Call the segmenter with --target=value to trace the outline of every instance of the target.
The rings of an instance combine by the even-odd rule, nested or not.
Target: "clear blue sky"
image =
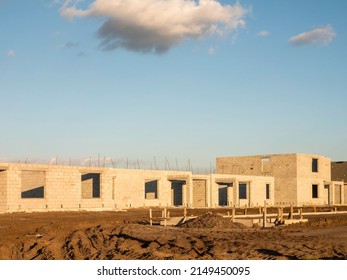
[[[173,165],[185,166],[190,158],[193,166],[208,167],[220,156],[284,153],[304,153],[324,155],[335,160],[347,160],[347,1],[296,0],[228,1],[203,1],[194,5],[183,0],[168,1],[160,6],[157,0],[144,0],[145,6],[138,7],[140,1],[126,0],[86,0],[79,3],[75,1],[31,0],[0,0],[0,160],[5,161],[32,159],[47,161],[57,156],[59,160],[109,157],[123,162],[127,159],[149,165],[155,157],[158,165],[168,160]],[[201,7],[208,4],[215,6]]]

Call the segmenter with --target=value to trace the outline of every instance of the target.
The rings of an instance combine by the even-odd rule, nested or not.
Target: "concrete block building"
[[[332,193],[332,196],[335,201],[339,201],[340,196],[344,195],[343,196],[343,200],[342,200],[346,205],[347,203],[347,162],[345,161],[340,161],[338,162],[332,162],[331,165],[331,177],[333,181],[342,181],[341,188],[339,188],[337,184],[335,188],[334,189],[334,193]]]
[[[221,175],[212,174],[208,175],[194,175],[190,172],[178,171],[104,168],[98,167],[70,166],[27,164],[0,163],[0,212],[33,211],[106,210],[125,209],[133,207],[153,207],[157,206],[166,207],[182,206],[195,207],[209,207],[254,205],[263,204],[265,198],[270,206],[274,204],[274,178],[267,176]]]
[[[274,154],[270,155],[245,156],[237,157],[220,157],[216,159],[216,174],[233,174],[255,176],[270,176],[274,177],[275,189],[275,204],[280,205],[286,205],[290,204],[299,205],[319,205],[344,204],[344,189],[341,187],[343,183],[340,181],[331,181],[331,160],[325,157],[305,154]]]
[[[195,175],[191,172],[158,170],[124,169],[95,167],[0,163],[0,212],[30,211],[103,210],[109,210],[145,207],[186,207],[201,208],[233,206],[240,207],[250,207],[264,205],[264,201],[269,205],[327,205],[347,203],[347,186],[343,181],[347,175],[347,163],[332,163],[327,157],[305,154],[276,154],[265,155],[234,157],[221,157],[216,159],[216,174]]]
[[[204,205],[207,207],[233,206],[240,207],[251,207],[260,205],[264,205],[264,201],[266,201],[267,205],[274,205],[274,178],[269,176],[256,176],[221,174],[211,174],[209,175],[192,175],[193,193],[192,197],[193,197],[192,205],[198,207],[203,207]]]

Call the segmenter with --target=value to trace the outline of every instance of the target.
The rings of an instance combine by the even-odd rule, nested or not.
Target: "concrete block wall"
[[[115,207],[120,208],[138,207],[159,206],[167,206],[171,201],[171,191],[164,188],[170,188],[171,184],[166,179],[166,172],[162,174],[159,172],[144,170],[129,170],[108,170],[108,175],[113,178],[113,184],[108,184],[113,187],[114,198],[112,199]],[[157,181],[157,199],[145,196],[145,183],[148,181]]]
[[[12,164],[8,166],[7,173],[7,192],[6,196],[7,202],[7,211],[21,211],[22,206],[21,205],[21,200],[25,203],[25,199],[21,199],[21,170],[17,167],[20,165],[12,165]],[[33,203],[28,203],[29,209],[33,207],[37,208],[35,207],[41,208],[42,206],[35,200],[37,199],[32,199],[29,201]]]
[[[331,184],[331,204],[347,204],[347,186],[344,182],[340,181],[332,181]]]
[[[299,178],[316,179],[320,180],[329,181],[331,180],[331,160],[328,158],[321,156],[313,155],[299,154],[297,158],[297,175]],[[312,159],[317,159],[318,161],[318,172],[312,172]]]
[[[258,176],[270,176],[275,178],[275,203],[280,204],[296,203],[297,199],[296,187],[297,183],[297,167],[296,163],[297,159],[297,154],[285,154],[283,155],[262,155],[252,156],[230,157],[221,157],[216,159],[216,174],[223,174],[247,175]]]
[[[331,165],[331,177],[333,181],[343,181],[347,183],[347,161],[342,161],[338,162],[332,162]]]
[[[103,210],[120,209],[132,207],[169,206],[173,205],[171,182],[169,178],[183,178],[185,182],[182,193],[182,200],[187,200],[188,192],[192,189],[190,172],[163,171],[157,170],[142,170],[120,169],[86,167],[24,164],[1,164],[0,181],[0,208],[0,212],[29,211],[86,210]],[[22,191],[44,184],[44,198],[21,198]],[[149,180],[157,180],[157,198],[145,198],[145,182]],[[85,174],[90,174],[100,180],[100,195],[93,197],[92,192],[92,186],[93,182],[89,179],[83,182],[81,177]]]
[[[203,207],[208,207],[207,194],[207,179],[193,179],[193,207],[198,207],[196,208]]]
[[[297,169],[297,162],[298,154],[287,154],[285,155],[277,155],[269,156],[270,160],[269,161],[272,167],[271,174],[275,179],[275,200],[276,204],[282,205],[291,204],[296,204],[297,200],[297,180],[298,176]]]
[[[312,204],[310,203],[320,204],[324,202],[324,197],[312,199],[312,184],[318,184],[319,188],[318,193],[324,193],[324,181],[330,181],[330,159],[320,156],[301,154],[276,154],[274,155],[266,155],[239,157],[227,157],[217,158],[216,163],[216,167],[217,173],[226,174],[255,175],[272,176],[275,178],[275,203],[280,205],[295,204]],[[318,172],[312,172],[312,158],[318,159]]]
[[[297,204],[309,204],[322,205],[327,204],[327,199],[324,188],[326,183],[328,183],[331,179],[331,163],[330,159],[320,156],[299,154],[297,160]],[[318,185],[318,198],[312,198],[312,185]],[[318,168],[317,172],[312,172],[312,160],[317,158]]]
[[[49,166],[48,170],[46,173],[46,192],[45,201],[47,210],[74,210],[79,209],[81,202],[81,175],[80,171],[76,168],[72,167],[72,168],[61,166]]]
[[[21,188],[22,192],[28,191],[34,189],[38,187],[45,186],[46,182],[45,177],[46,179],[45,171],[21,170]]]
[[[298,181],[298,199],[297,204],[300,205],[323,205],[327,204],[327,198],[326,196],[324,187],[325,187],[324,181],[317,179],[304,178],[300,178],[296,181]],[[318,198],[313,198],[312,195],[312,185],[318,185]]]
[[[330,160],[324,157],[299,154],[288,154],[284,155],[266,155],[243,157],[233,157],[217,158],[217,174],[201,175],[194,175],[190,172],[152,170],[100,168],[94,167],[68,166],[0,163],[0,212],[27,211],[86,210],[107,210],[137,207],[170,206],[174,205],[173,183],[179,181],[182,186],[180,193],[176,192],[176,201],[178,196],[182,196],[182,205],[190,207],[215,207],[219,205],[219,186],[225,184],[227,193],[227,206],[262,206],[266,197],[266,184],[270,184],[270,198],[266,200],[269,205],[278,204],[324,204],[327,200],[325,184],[330,184]],[[22,192],[44,184],[44,198],[21,198]],[[339,188],[331,186],[331,201],[337,201],[339,196],[342,204],[346,199],[345,185]],[[145,197],[145,185],[146,181],[157,181],[157,197]],[[82,181],[83,174],[92,174],[99,182],[98,195],[93,195],[93,180]],[[247,183],[247,199],[239,199],[239,183]],[[318,158],[318,172],[312,172],[312,157]],[[312,199],[312,184],[318,184],[318,198]]]
[[[3,169],[0,166],[0,212],[5,212],[7,207],[7,171]]]
[[[173,206],[174,202],[172,187],[175,181],[179,181],[182,186],[180,193],[175,194],[182,196],[182,205],[192,207],[213,207],[218,204],[218,185],[214,180],[228,179],[228,198],[231,205],[242,205],[247,203],[251,206],[263,203],[265,195],[265,183],[271,183],[271,195],[273,194],[273,177],[235,176],[225,175],[193,175],[189,172],[164,171],[156,170],[137,170],[69,166],[18,164],[9,164],[3,168],[4,171],[0,172],[0,188],[2,194],[0,198],[3,203],[1,212],[28,211],[59,211],[80,210],[109,210],[136,207]],[[24,189],[44,184],[44,198],[22,198],[21,194]],[[230,180],[236,185],[240,182],[247,182],[249,186],[249,195],[246,201],[238,201],[238,188],[231,187]],[[157,181],[157,197],[145,197],[145,184],[149,181]],[[100,194],[97,198],[92,196],[92,182],[90,178],[97,178],[100,183]],[[81,179],[86,174],[91,174],[86,181],[86,186],[82,186],[85,182]],[[83,191],[84,187],[88,189],[88,195]]]
[[[8,202],[8,211],[38,211],[61,210],[65,210],[78,209],[81,202],[81,174],[76,167],[53,166],[42,165],[10,164],[8,171],[8,192],[7,196]],[[28,180],[28,173],[30,177],[38,175],[37,182],[45,181],[44,188],[44,198],[21,198],[22,187],[31,182],[36,186],[35,179],[29,178]],[[44,179],[42,178],[42,174],[44,174]]]
[[[171,206],[173,202],[172,199],[171,187],[171,183],[168,179],[168,176],[180,175],[180,173],[169,171],[147,170],[116,170],[117,176],[115,181],[116,183],[116,196],[115,201],[116,201],[127,207],[138,207],[161,206]],[[149,181],[157,181],[157,199],[148,197],[145,197],[145,182]],[[188,177],[187,173],[183,173],[182,177]]]
[[[228,194],[229,206],[243,207],[247,204],[247,207],[263,206],[265,199],[268,205],[274,205],[275,201],[274,178],[269,176],[258,176],[236,175],[231,175],[211,174],[211,183],[212,181],[211,190],[211,206],[218,206],[218,189],[219,187],[218,182],[225,182],[229,183],[232,182],[232,186],[228,187],[228,190],[232,193]],[[247,185],[247,199],[239,199],[239,183],[243,183]],[[266,185],[269,184],[270,188],[270,198],[266,200]]]
[[[334,184],[334,203],[339,204],[341,204],[342,192],[342,185],[336,184]]]
[[[216,160],[216,173],[219,174],[248,175],[263,176],[261,156],[244,156],[240,157],[218,157]]]
[[[347,204],[347,162],[345,161],[343,162],[332,162],[331,165],[331,180],[334,181],[342,181],[342,185],[341,190],[342,188],[342,193],[341,195],[343,199],[342,203],[345,204]]]

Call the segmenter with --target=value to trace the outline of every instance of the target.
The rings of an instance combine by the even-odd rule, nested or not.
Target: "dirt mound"
[[[194,219],[189,220],[179,226],[179,227],[188,228],[203,228],[224,229],[242,229],[247,227],[239,223],[232,222],[230,218],[224,218],[220,215],[215,214],[211,213],[207,213],[205,214],[200,216]]]

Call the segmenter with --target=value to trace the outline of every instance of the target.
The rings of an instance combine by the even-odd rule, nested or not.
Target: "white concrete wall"
[[[239,157],[225,157],[217,158],[217,173],[224,174],[254,175],[263,176],[273,176],[275,179],[275,204],[281,205],[296,204],[324,204],[324,182],[329,182],[331,177],[331,170],[330,159],[320,156],[304,154],[276,154],[272,155],[263,155]],[[312,184],[319,184],[318,198],[312,198]],[[318,172],[312,172],[312,158],[318,159]]]
[[[274,205],[275,201],[275,193],[274,186],[275,188],[274,178],[269,176],[257,176],[235,175],[230,175],[212,174],[211,177],[212,186],[211,187],[211,206],[218,206],[218,184],[215,182],[232,182],[233,186],[229,189],[233,192],[230,196],[231,199],[229,207],[230,206],[244,207],[246,205],[249,207],[261,206],[264,205],[264,201],[266,200],[268,205]],[[239,199],[239,183],[247,183],[247,199]],[[270,184],[270,198],[266,199],[266,184]]]
[[[5,212],[7,209],[7,171],[3,170],[2,171],[0,167],[0,212]]]
[[[2,164],[0,170],[7,170],[0,172],[0,208],[0,212],[29,211],[83,210],[107,210],[134,207],[161,206],[172,206],[171,189],[171,183],[167,178],[174,176],[181,178],[185,178],[187,182],[185,189],[187,190],[191,188],[191,172],[185,172],[152,170],[137,170],[70,166],[66,166],[23,164]],[[81,176],[86,173],[100,173],[100,197],[95,197],[83,198]],[[31,186],[37,185],[34,177],[31,177],[27,174],[39,174],[40,178],[38,180],[40,184],[44,182],[44,198],[21,198],[22,191],[26,191]],[[145,182],[149,180],[158,180],[158,199],[145,199]],[[22,172],[26,174],[23,178],[25,183],[22,182]],[[40,176],[45,173],[44,180]],[[30,186],[26,189],[22,186]],[[183,195],[187,197],[187,193]]]

